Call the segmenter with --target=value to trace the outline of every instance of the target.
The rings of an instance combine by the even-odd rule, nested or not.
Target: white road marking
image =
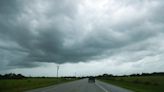
[[[96,86],[97,86],[105,92],[108,92],[108,90],[107,90],[103,87],[100,85],[96,83],[95,82]]]

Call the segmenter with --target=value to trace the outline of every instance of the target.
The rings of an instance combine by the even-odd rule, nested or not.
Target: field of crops
[[[164,76],[139,76],[137,77],[115,77],[105,78],[101,78],[100,80],[116,85],[129,89],[130,89],[136,92],[164,92]]]
[[[42,87],[52,85],[61,83],[69,81],[70,81],[72,80],[67,80],[63,78],[57,78],[59,79],[55,78],[26,78],[24,79],[10,79],[0,80],[0,92],[20,92],[31,89]]]

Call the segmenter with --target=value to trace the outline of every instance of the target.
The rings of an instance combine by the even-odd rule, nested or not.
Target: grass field
[[[120,86],[120,87],[124,87],[125,88],[130,89],[136,92],[164,92],[164,76],[144,76],[140,77],[115,77],[105,78],[99,79],[108,83],[109,83]]]
[[[61,83],[71,81],[74,79],[68,80],[67,80],[63,78],[57,78],[59,79],[55,78],[27,78],[25,79],[12,79],[0,80],[0,92],[20,92],[31,89],[42,87],[48,86]]]

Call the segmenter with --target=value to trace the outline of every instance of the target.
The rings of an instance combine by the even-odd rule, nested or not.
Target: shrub
[[[148,85],[152,84],[150,83],[152,82],[146,81],[144,82],[143,83],[143,84]]]
[[[134,83],[142,83],[137,79],[132,82]]]

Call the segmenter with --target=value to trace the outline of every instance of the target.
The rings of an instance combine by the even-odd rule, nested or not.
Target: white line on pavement
[[[97,86],[103,90],[104,92],[108,92],[108,90],[107,90],[103,87],[100,85],[96,83],[95,82],[96,86]]]

